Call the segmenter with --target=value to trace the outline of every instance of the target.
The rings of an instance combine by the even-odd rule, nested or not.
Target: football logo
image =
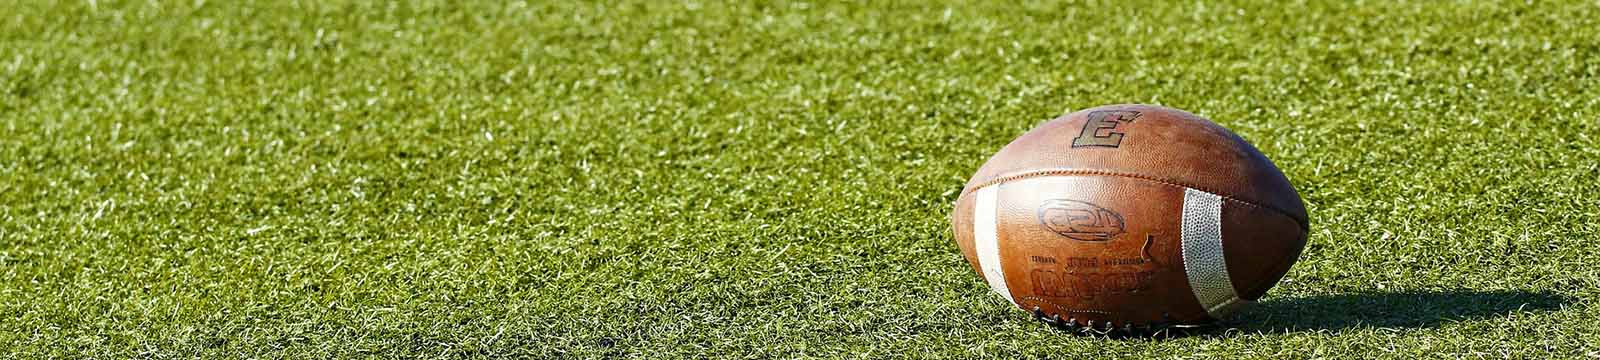
[[[1075,240],[1086,241],[1107,241],[1125,232],[1124,220],[1118,213],[1091,203],[1081,201],[1062,199],[1051,199],[1043,202],[1037,211],[1038,220],[1045,227],[1058,234]]]
[[[1125,133],[1117,129],[1121,124],[1132,122],[1142,114],[1135,111],[1095,111],[1089,113],[1080,134],[1073,141],[1071,147],[1075,148],[1082,147],[1119,147]]]

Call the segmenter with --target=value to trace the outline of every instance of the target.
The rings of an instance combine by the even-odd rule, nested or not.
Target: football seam
[[[1302,231],[1309,231],[1307,220],[1303,220],[1282,209],[1238,198],[1213,189],[1183,183],[1141,174],[1104,170],[1076,169],[1046,169],[1044,170],[1034,170],[995,177],[964,189],[959,196],[965,196],[977,189],[987,186],[1023,179],[1045,176],[1078,175],[1092,175],[1122,177],[1143,180],[1180,188],[1190,188],[1214,194],[1224,199],[1248,206],[1272,211],[1290,219],[1298,225]]]

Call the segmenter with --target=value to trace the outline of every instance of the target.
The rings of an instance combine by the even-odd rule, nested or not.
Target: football
[[[1184,111],[1149,105],[1111,105],[1075,112],[1048,122],[1010,142],[978,169],[961,192],[951,216],[954,237],[962,254],[995,293],[1044,321],[1072,329],[1139,331],[1212,324],[1258,299],[1290,269],[1307,241],[1308,215],[1299,195],[1279,169],[1253,146],[1217,123]]]

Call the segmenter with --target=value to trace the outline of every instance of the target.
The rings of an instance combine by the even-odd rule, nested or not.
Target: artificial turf
[[[1600,357],[1600,101],[1600,10],[1591,2],[1150,2],[1082,1],[1029,3],[607,2],[80,1],[0,0],[0,354],[17,358],[702,357],[1159,358]],[[1180,337],[1104,339],[1051,330],[993,295],[955,249],[946,217],[965,179],[997,148],[1041,122],[1074,110],[1111,103],[1158,103],[1207,116],[1253,142],[1287,174],[1308,204],[1312,221],[1309,245],[1298,263],[1264,301],[1222,330]]]

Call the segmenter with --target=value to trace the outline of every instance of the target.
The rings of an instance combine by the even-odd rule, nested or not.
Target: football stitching
[[[1023,179],[1043,176],[1062,175],[1096,175],[1122,177],[1143,180],[1180,188],[1190,188],[1218,195],[1224,199],[1248,206],[1272,211],[1288,218],[1295,222],[1304,231],[1309,231],[1308,221],[1296,217],[1284,210],[1242,199],[1211,189],[1141,174],[1102,170],[1072,169],[1048,169],[1044,170],[1036,170],[996,177],[964,189],[959,196],[965,196],[972,191],[987,186]]]

